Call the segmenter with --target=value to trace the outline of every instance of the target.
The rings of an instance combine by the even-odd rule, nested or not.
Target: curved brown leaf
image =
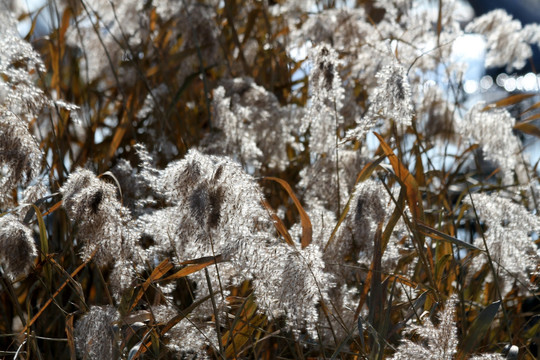
[[[173,268],[173,264],[170,263],[168,259],[163,260],[153,271],[143,284],[135,298],[129,310],[132,311],[137,305],[139,301],[142,297],[145,291],[147,290],[151,283],[163,277],[169,270]]]
[[[266,177],[265,179],[277,182],[285,189],[293,201],[300,214],[302,230],[302,237],[301,241],[302,249],[306,247],[311,243],[312,239],[312,225],[308,215],[304,209],[288,183],[284,180],[274,177]]]
[[[378,133],[374,132],[375,136],[377,137],[384,152],[391,164],[395,174],[399,180],[406,189],[407,197],[412,214],[415,219],[421,219],[423,213],[422,202],[419,196],[418,185],[414,177],[396,156],[391,148]]]

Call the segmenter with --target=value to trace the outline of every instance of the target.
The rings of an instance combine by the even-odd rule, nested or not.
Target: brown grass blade
[[[62,16],[61,25],[58,31],[58,45],[60,52],[60,57],[63,58],[65,51],[65,35],[70,24],[70,20],[72,16],[72,11],[70,7],[66,7],[66,8]]]
[[[443,10],[442,1],[439,1],[438,11],[437,26],[437,46],[441,45],[440,44],[440,36],[442,32],[442,16]]]
[[[540,119],[540,113],[539,113],[532,115],[529,117],[523,120],[521,123],[526,123],[534,121],[538,119]]]
[[[521,115],[533,110],[540,108],[540,102],[538,102],[534,104],[521,113]]]
[[[266,319],[262,314],[257,314],[257,305],[250,296],[236,315],[232,325],[232,329],[223,334],[221,342],[227,345],[225,351],[226,358],[237,358],[235,352],[244,348],[249,340],[252,339],[254,334]]]
[[[434,268],[432,252],[430,246],[424,247],[425,242],[424,235],[416,229],[416,223],[423,220],[424,214],[421,196],[419,192],[418,184],[414,176],[408,170],[394,153],[390,147],[378,133],[373,132],[379,140],[382,148],[389,160],[396,176],[402,187],[406,188],[407,201],[414,220],[413,223],[405,219],[407,223],[411,228],[414,234],[413,240],[416,244],[417,252],[423,263],[426,269],[431,285],[435,286],[432,272]]]
[[[165,281],[172,280],[184,277],[205,268],[210,265],[220,262],[216,257],[216,259],[212,259],[205,262],[188,266],[180,270],[174,274],[168,277],[164,278],[158,281]]]
[[[37,219],[39,228],[40,241],[41,249],[41,261],[45,261],[49,252],[49,243],[47,231],[44,220],[39,207],[32,203],[32,207],[33,207],[36,214]],[[52,285],[51,284],[52,276],[52,271],[49,263],[45,264],[45,275],[48,286]]]
[[[483,110],[487,110],[487,109],[495,107],[503,107],[513,105],[519,103],[519,102],[532,97],[536,95],[537,94],[516,94],[497,101],[486,106]]]
[[[50,208],[44,213],[43,212],[43,216],[46,216],[52,213],[62,206],[62,201],[59,201]]]
[[[49,48],[49,54],[51,58],[52,73],[51,80],[51,88],[55,89],[56,91],[60,91],[59,85],[60,81],[59,55],[59,54],[54,47],[53,43],[49,42],[48,44]]]
[[[144,293],[152,283],[164,276],[167,272],[173,268],[173,264],[171,264],[167,258],[155,268],[151,274],[145,281],[142,285],[133,302],[128,312],[130,312],[135,308],[142,297]]]
[[[380,163],[386,158],[386,156],[382,156],[377,159],[365,165],[358,175],[356,180],[356,184],[363,181],[367,180]]]
[[[519,123],[515,124],[514,129],[518,130],[533,136],[540,137],[540,128],[537,127],[530,123],[520,122],[522,123]],[[537,114],[538,118],[540,118],[540,114]]]
[[[406,285],[414,289],[418,288],[421,289],[425,288],[422,284],[418,283],[417,283],[409,279],[402,275],[396,274],[391,274],[393,275],[388,275],[384,280],[385,283],[387,280],[392,281],[398,282],[402,284]]]
[[[419,219],[422,218],[423,214],[422,202],[419,195],[418,185],[414,177],[402,163],[394,153],[390,147],[378,133],[374,132],[375,136],[379,139],[382,148],[385,154],[388,158],[391,164],[395,174],[398,178],[402,185],[406,187],[407,197],[412,214],[415,219]]]
[[[354,194],[351,194],[347,203],[330,237],[325,246],[324,251],[326,251],[329,246],[333,241],[338,230],[345,219],[350,209],[350,203],[352,198]]]
[[[301,241],[302,249],[306,247],[311,243],[312,239],[312,225],[308,215],[302,206],[289,184],[285,181],[281,179],[274,177],[267,177],[263,179],[274,181],[280,184],[287,192],[293,201],[300,214],[302,229],[302,237]]]
[[[277,231],[281,235],[282,235],[285,240],[290,246],[295,247],[295,245],[289,233],[281,219],[279,218],[268,202],[263,199],[261,201],[263,205],[267,210],[270,214],[272,218]]]
[[[68,314],[66,318],[66,322],[65,329],[68,341],[68,344],[70,352],[70,360],[76,360],[76,354],[74,340],[74,335],[73,318],[73,314]]]
[[[218,255],[214,256],[207,256],[195,259],[183,261],[179,263],[179,265],[183,265],[202,264],[212,260],[213,261],[215,260],[216,263],[222,262],[223,260],[221,255]]]
[[[30,14],[24,14],[18,18],[19,21],[24,20],[29,17],[33,17],[30,28],[27,34],[24,39],[29,42],[31,41],[32,35],[34,35],[34,31],[38,21],[40,18],[40,13],[44,10],[46,6],[45,5],[41,7],[38,10],[30,16]]]

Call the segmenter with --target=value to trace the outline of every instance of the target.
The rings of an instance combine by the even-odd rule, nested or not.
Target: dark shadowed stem
[[[413,132],[415,136],[418,140],[416,143],[421,151],[422,151],[422,154],[427,154],[428,151],[421,140],[421,136],[418,132],[416,125],[416,121],[415,121],[413,126],[411,126]],[[431,170],[435,171],[437,169],[433,163],[430,157],[426,157],[427,159],[428,169]],[[444,170],[444,161],[442,165],[443,167],[443,172]]]
[[[225,304],[225,297],[223,289],[223,285],[221,281],[221,277],[219,274],[219,267],[216,261],[214,261],[214,265],[216,269],[216,275],[218,280],[219,288],[221,296],[221,301]],[[212,250],[212,256],[216,259],[217,257],[216,252],[214,248],[214,241],[211,234],[207,232],[208,236],[210,240],[210,246]],[[219,325],[217,315],[218,315],[215,309],[214,301],[214,297],[212,294],[212,304],[214,307],[214,311],[216,314],[216,325],[219,330]],[[231,323],[229,317],[226,317],[227,324],[231,329]],[[221,335],[219,341],[219,346],[222,353],[223,351],[221,341]],[[210,287],[210,283],[207,284],[211,292],[212,288]],[[220,334],[218,329],[218,336]],[[207,281],[208,279],[208,273],[207,275]],[[236,352],[236,346],[235,348],[235,354]],[[204,270],[207,271],[207,268]]]
[[[232,330],[235,328],[240,320],[241,315],[245,308],[245,306],[249,299],[253,297],[253,293],[245,299],[240,307],[237,311],[238,316],[235,316],[235,318],[232,323],[228,320],[228,329],[229,329],[228,333],[229,335],[227,340],[227,344],[230,344],[229,343],[233,346],[233,350],[235,355],[235,359],[236,357],[237,359],[239,354],[236,346],[236,342],[232,340],[234,340],[234,334]],[[240,353],[246,349],[244,348]],[[250,345],[254,347],[254,344]]]
[[[280,334],[281,330],[277,330],[277,331],[272,332],[265,336],[259,339],[256,343],[252,343],[249,345],[245,347],[238,353],[235,352],[235,358],[237,358],[242,355],[249,350],[253,348],[253,353],[254,353],[252,358],[256,359],[260,359],[261,357],[259,353],[255,347],[257,343],[262,342]]]
[[[218,36],[220,37],[217,37],[219,45],[223,53],[224,61],[224,63],[227,69],[227,71],[230,77],[233,77],[231,63],[227,49],[222,36]],[[219,19],[220,23],[222,18],[221,15],[215,7],[214,8],[215,18]]]
[[[224,354],[224,350],[223,347],[221,334],[220,330],[219,313],[218,313],[216,304],[212,287],[211,282],[207,268],[205,268],[205,274],[209,291],[211,301],[214,313],[215,319],[215,324],[218,341],[218,344],[220,351],[221,354]]]
[[[456,39],[452,39],[434,47],[428,50],[422,51],[421,47],[420,49],[416,44],[410,42],[403,39],[395,39],[400,42],[412,47],[420,53],[411,63],[407,69],[406,73],[407,75],[408,76],[412,68],[415,64],[417,61],[426,56],[428,56],[434,59],[439,59],[441,55],[437,56],[432,56],[430,53],[437,51],[437,53],[440,53],[440,49],[444,46],[448,46],[453,43]],[[443,65],[445,64],[441,62],[442,66]]]
[[[376,329],[376,336],[372,335],[370,359],[378,359],[378,354],[382,353],[382,345],[379,339],[385,335],[380,333],[381,327],[381,321],[384,303],[383,296],[383,287],[381,270],[382,266],[381,262],[382,258],[382,252],[381,243],[383,228],[383,222],[381,221],[378,225],[373,241],[373,250],[371,276],[371,282],[369,290],[368,303],[368,322]]]
[[[122,104],[124,109],[127,113],[130,120],[133,118],[132,110],[132,106],[128,106],[127,101],[128,98],[121,85],[116,69],[106,45],[105,44],[101,35],[101,30],[98,25],[99,25],[99,17],[93,9],[92,10],[96,18],[95,24],[92,20],[92,17],[88,9],[90,6],[83,0],[79,1],[88,17],[88,18],[105,53],[112,73],[116,83],[118,92],[120,93],[121,97]],[[136,133],[131,125],[131,129],[134,135]]]
[[[208,115],[208,120],[209,128],[212,129],[211,107],[210,100],[208,84],[206,73],[203,62],[199,38],[197,33],[195,30],[194,36],[197,55],[199,62],[200,72],[202,77],[205,99],[206,107]],[[185,0],[183,0],[184,9],[187,14],[187,18],[193,28],[191,21],[191,15],[186,4]],[[240,46],[239,48],[241,55],[242,53]]]
[[[124,92],[120,81],[114,64],[107,48],[105,44],[101,35],[101,30],[98,26],[99,20],[99,16],[92,10],[97,19],[95,24],[92,20],[92,16],[85,1],[81,1],[80,3],[88,17],[89,20],[104,51],[108,61],[111,71],[116,82],[118,90],[122,96],[122,101],[125,107],[127,108],[126,100],[127,98]]]
[[[459,249],[456,254],[452,254],[454,261],[457,254],[457,265],[458,269],[456,277],[457,288],[458,292],[459,300],[458,306],[461,313],[456,322],[457,326],[460,326],[462,334],[466,334],[466,326],[465,321],[461,321],[466,318],[465,300],[464,289],[465,278],[464,273],[464,266]],[[452,217],[453,228],[457,229],[456,225],[454,222],[454,217]]]
[[[33,336],[37,339],[49,341],[58,342],[68,342],[68,339],[66,338],[55,338],[51,337],[39,336],[35,335],[37,336]],[[20,335],[17,333],[11,333],[9,334],[0,334],[0,338],[3,337],[12,337]]]
[[[317,341],[320,348],[320,355],[318,356],[321,356],[326,360],[326,357],[323,344],[319,325],[316,325],[317,337]]]
[[[406,297],[410,308],[412,310],[410,314],[411,315],[406,316],[403,321],[405,323],[414,316],[416,320],[419,324],[422,324],[421,315],[422,314],[419,314],[411,297],[402,283],[400,283],[402,290]],[[394,335],[397,330],[397,326],[390,332],[390,336]],[[420,295],[417,299],[421,297],[423,295]]]
[[[231,11],[233,5],[230,4],[232,0],[225,0],[225,13],[227,20],[229,27],[230,25],[233,40],[238,50],[239,57],[244,69],[245,74],[250,74],[251,72],[248,64],[245,58],[243,51],[236,28],[234,24],[234,20],[233,15]]]
[[[297,355],[298,355],[298,359],[302,359],[302,360],[306,359],[304,357],[302,348],[299,342],[295,342],[294,345],[295,350]]]
[[[130,45],[128,36],[126,36],[120,21],[117,16],[116,8],[113,2],[109,0],[110,5],[112,9],[114,17],[118,25],[118,27],[122,35],[125,45],[130,52],[132,61],[135,63],[135,68],[143,83],[150,97],[151,97],[160,116],[159,119],[160,123],[162,134],[165,126],[169,127],[166,115],[164,114],[163,110],[153,92],[147,78],[143,73],[141,65],[139,59],[138,55],[133,49]],[[110,35],[113,40],[122,48],[122,44],[111,33]],[[180,135],[180,139],[185,146],[184,138]]]
[[[273,34],[272,26],[270,20],[268,16],[268,2],[262,2],[261,9],[262,17],[266,26],[267,34]],[[269,36],[269,40],[273,48],[279,49],[279,51],[286,52],[285,46],[281,41],[277,41],[274,35]],[[276,55],[276,51],[271,51],[269,55],[276,65],[279,65],[280,61],[278,56]],[[275,71],[272,71],[272,77],[271,75],[269,90],[274,91],[275,87]],[[288,71],[288,81],[292,82],[291,78],[292,74]]]
[[[110,304],[113,305],[114,303],[114,302],[110,293],[108,289],[107,284],[104,278],[100,268],[99,268],[96,263],[97,272],[101,281],[103,284],[104,291]]]
[[[60,163],[60,168],[57,170],[58,174],[58,180],[63,183],[63,179],[64,173],[68,175],[67,169],[65,167],[64,161],[64,157],[61,150],[56,133],[55,126],[51,115],[48,116],[50,123],[52,136],[53,136],[54,147],[56,151],[56,154],[58,158],[58,162]],[[41,81],[45,83],[46,81],[44,75],[37,68],[35,73],[37,73]],[[59,119],[61,119],[60,112],[58,106],[54,101],[54,107],[56,112]],[[48,88],[44,86],[43,90],[46,95],[50,98],[52,98]],[[50,169],[48,162],[46,162],[48,168]],[[39,126],[37,131],[41,131]],[[54,165],[54,156],[52,162]],[[43,138],[40,133],[41,138]]]
[[[26,327],[26,321],[24,315],[24,313],[19,303],[18,299],[12,286],[10,281],[5,279],[4,275],[0,273],[0,278],[1,284],[3,288],[7,289],[8,294],[11,299],[12,303],[14,304],[15,310],[20,319],[23,326]],[[12,339],[12,345],[15,341],[15,339]]]
[[[210,93],[207,80],[206,71],[204,67],[203,62],[201,51],[197,35],[195,35],[197,52],[198,58],[199,60],[200,72],[202,76],[204,92],[205,96],[205,101],[207,110],[208,120],[208,124],[211,131],[212,128],[212,117],[210,99],[209,93]]]
[[[338,115],[336,101],[336,100],[334,96],[333,102],[335,122],[335,144],[336,166],[336,170],[337,188],[337,192],[338,214],[341,214],[341,207],[340,188],[339,165],[339,154],[338,149],[339,137],[338,133],[339,129],[338,120]]]
[[[61,151],[56,133],[54,124],[50,115],[49,117],[51,125],[51,133],[52,133],[57,154],[61,167],[58,171],[59,182],[63,181],[64,172],[67,176],[68,173],[64,163],[64,157]],[[58,10],[56,4],[52,2],[48,2],[49,15],[53,20],[55,14],[57,23],[60,24]],[[60,111],[56,103],[54,103],[54,107],[56,112],[59,119],[61,119]],[[52,98],[49,91],[49,87],[44,87],[43,90],[48,97]],[[37,73],[43,83],[46,83],[43,74],[38,70]],[[58,65],[61,70],[61,62],[62,60],[60,56],[58,56]],[[60,55],[59,42],[55,42],[58,44],[57,50]],[[70,147],[68,151],[72,151]],[[47,167],[49,167],[48,164],[47,162]],[[40,130],[38,126],[39,132]]]
[[[194,309],[198,307],[212,297],[208,295],[195,301],[189,306],[185,309],[177,309],[179,315],[172,319],[179,319],[174,323],[177,324],[181,320],[186,320],[199,332],[202,337],[204,337],[214,352],[220,356],[220,358],[225,359],[224,355],[217,350],[212,342],[201,328],[191,320],[188,316]],[[160,331],[162,338],[174,325],[168,325]]]
[[[321,310],[322,310],[329,325],[330,330],[332,334],[333,339],[336,346],[339,344],[337,336],[330,320],[330,317],[327,310],[328,310],[327,306],[325,305],[323,300],[321,298]]]
[[[38,359],[42,360],[43,358],[37,342],[36,336],[34,331],[32,331],[30,335],[31,343],[36,353]]]
[[[17,354],[17,352],[15,351],[4,351],[0,350],[0,356],[11,356]],[[28,353],[25,351],[21,351],[23,352],[19,352],[19,354],[23,354],[25,355]]]
[[[306,266],[310,272],[315,282],[318,291],[320,296],[321,308],[326,318],[334,340],[335,345],[338,346],[339,342],[337,336],[330,320],[330,316],[328,312],[328,308],[325,303],[323,293],[317,277],[313,272],[312,268],[309,265],[305,260],[301,252],[297,251],[296,254],[302,261]],[[346,327],[342,324],[339,324],[344,328]],[[332,303],[332,305],[335,310],[335,307]]]
[[[58,303],[58,302],[51,291],[50,287],[45,283],[41,277],[42,276],[38,276],[38,279],[41,284],[42,284],[43,288],[47,291],[48,295],[52,300],[52,301],[57,307],[60,311],[66,315],[68,314],[62,307],[60,303]]]
[[[79,45],[83,51],[82,50],[82,55],[85,61],[84,63],[85,73],[85,83],[88,84],[90,83],[89,76],[89,63],[88,56],[84,42],[80,41]],[[74,20],[74,25],[79,39],[83,38],[80,27],[80,20],[78,16],[75,16],[73,22]],[[84,104],[90,108],[90,104],[88,92],[86,91],[81,92],[81,96],[84,100]],[[90,127],[91,125],[91,119],[86,116],[86,112],[82,111],[80,116],[87,120],[87,126]],[[74,0],[68,0],[70,8],[74,9],[75,7]]]
[[[51,257],[44,258],[60,273],[70,280],[70,285],[74,288],[74,292],[78,297],[81,303],[88,312],[90,309],[84,298],[82,287],[62,266]],[[67,313],[62,308],[62,312]],[[112,299],[111,300],[111,304],[113,304]]]
[[[353,342],[357,345],[359,349],[363,349],[361,345],[356,338],[352,336],[354,332],[355,328],[354,324],[352,329],[347,328],[345,321],[342,317],[340,313],[334,303],[330,299],[330,304],[331,304],[334,310],[335,311],[331,314],[338,324],[342,329],[342,330],[348,334],[347,338],[342,341],[348,341],[350,337],[351,338]]]
[[[381,350],[378,354],[378,359],[381,360],[383,359],[384,349],[388,335],[388,331],[390,326],[391,320],[390,321],[392,306],[392,304],[397,282],[395,277],[392,282],[392,286],[390,294],[390,298],[388,299],[387,304],[386,313],[384,319],[382,319],[382,327],[380,332],[382,333],[382,338],[386,340],[381,343]],[[384,283],[386,286],[386,279]],[[384,302],[384,297],[383,300]]]
[[[500,289],[498,275],[496,271],[494,266],[483,230],[479,226],[479,231],[481,235],[490,268],[493,274],[494,283],[497,295],[501,303],[501,307],[505,321],[505,323],[510,341],[513,339],[509,320],[506,308]],[[472,197],[469,186],[467,184],[467,190],[473,209],[477,223],[479,224],[480,222]]]
[[[220,290],[221,297],[224,304],[226,300],[224,294],[224,289],[222,283],[218,265],[217,261],[214,261],[215,271],[216,269],[216,274]],[[214,245],[213,239],[210,233],[207,233],[210,240],[212,255],[215,259],[221,255],[216,255]],[[227,321],[229,326],[230,326],[230,322],[227,316]]]

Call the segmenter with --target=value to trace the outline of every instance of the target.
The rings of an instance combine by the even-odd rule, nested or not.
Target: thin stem
[[[505,323],[510,341],[511,341],[513,337],[511,331],[510,322],[500,288],[499,280],[497,271],[495,269],[494,262],[492,259],[483,230],[480,227],[480,231],[488,261],[490,268],[493,274],[494,283],[497,295],[501,303],[501,307],[505,319]],[[471,193],[468,185],[467,190],[473,209],[476,219],[478,223],[480,222],[478,216]]]

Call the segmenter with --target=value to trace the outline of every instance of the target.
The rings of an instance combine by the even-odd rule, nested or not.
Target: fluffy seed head
[[[116,336],[113,323],[118,320],[119,315],[117,309],[110,305],[108,306],[92,306],[89,312],[76,322],[74,333],[75,344],[77,352],[81,358],[96,359],[114,359],[119,357],[116,340]]]
[[[37,255],[37,251],[33,239],[32,232],[28,227],[18,220],[16,216],[12,214],[6,214],[0,218],[0,262],[5,273],[13,280],[22,275],[27,274],[32,264],[34,259]]]
[[[97,248],[95,259],[101,267],[121,259],[131,259],[139,255],[139,249],[135,243],[138,236],[138,229],[134,226],[129,226],[131,219],[129,212],[122,206],[117,197],[117,190],[115,186],[96,177],[90,170],[79,169],[72,173],[60,190],[63,197],[63,204],[69,217],[78,227],[77,235],[84,245],[83,250],[83,257],[87,258]]]

